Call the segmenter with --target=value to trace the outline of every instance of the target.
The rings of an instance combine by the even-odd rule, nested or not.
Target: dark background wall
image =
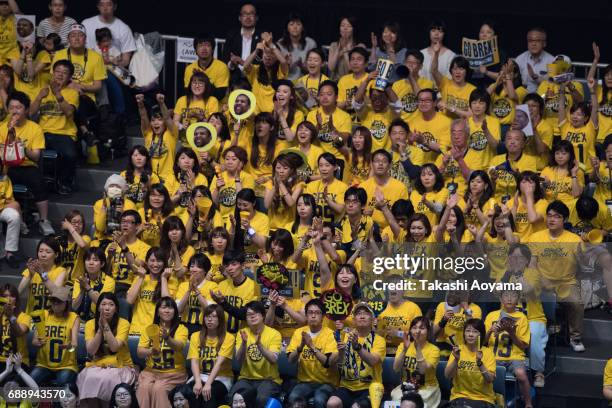
[[[308,1],[270,0],[253,1],[257,5],[260,18],[258,26],[273,30],[275,38],[280,36],[288,14],[292,11],[300,12],[306,22],[306,27],[313,37],[323,44],[328,44],[338,36],[338,21],[341,16],[351,14],[358,18],[360,37],[368,46],[370,30],[379,31],[384,20],[396,20],[401,23],[406,43],[410,47],[420,48],[428,44],[427,27],[433,18],[442,18],[448,27],[446,44],[455,51],[459,50],[462,35],[476,39],[481,22],[489,18],[497,23],[500,47],[513,57],[526,49],[525,33],[528,28],[535,25],[542,26],[549,31],[548,50],[553,54],[566,53],[575,61],[592,61],[591,41],[595,40],[600,44],[603,62],[612,62],[612,44],[610,33],[612,22],[612,0],[565,1],[537,0],[488,0],[427,0],[312,0]],[[176,34],[190,36],[200,32],[208,32],[218,37],[223,37],[227,30],[237,26],[237,15],[242,1],[204,0],[195,1],[183,0],[119,0],[118,16],[139,32],[158,31],[165,34]],[[94,0],[68,0],[68,14],[78,20],[97,14]],[[43,17],[48,14],[47,0],[18,0],[23,10]]]

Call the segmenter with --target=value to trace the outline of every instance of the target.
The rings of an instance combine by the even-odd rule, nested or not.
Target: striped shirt
[[[77,23],[72,17],[65,16],[64,20],[58,30],[56,29],[56,25],[52,24],[51,18],[46,18],[40,22],[37,28],[37,37],[44,38],[51,33],[56,33],[61,37],[62,44],[66,45],[69,32],[72,25]]]

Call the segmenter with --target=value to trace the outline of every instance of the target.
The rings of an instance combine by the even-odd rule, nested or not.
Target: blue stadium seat
[[[287,356],[286,352],[280,352],[278,358],[278,366],[280,377],[284,379],[291,378],[297,378],[297,363],[290,363]]]
[[[80,332],[79,333],[78,337],[77,354],[77,363],[80,367],[85,365],[86,362],[88,358],[84,333]]]
[[[444,371],[448,361],[439,361],[436,370],[436,375],[440,388],[442,396],[449,395],[452,387],[452,383],[450,379],[446,378]]]
[[[137,350],[138,345],[140,338],[140,336],[130,335],[128,338],[128,345],[132,360],[134,364],[139,365],[142,369],[145,367],[146,361],[138,357]]]
[[[506,372],[506,368],[502,366],[497,366],[496,369],[496,375],[495,380],[493,384],[493,388],[495,393],[500,394],[505,396],[505,390]]]
[[[394,371],[393,368],[394,357],[386,357],[383,362],[382,380],[386,388],[394,388],[401,383],[401,378],[400,374]]]

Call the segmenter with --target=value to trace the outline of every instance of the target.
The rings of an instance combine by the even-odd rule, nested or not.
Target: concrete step
[[[110,162],[102,164],[98,166],[89,166],[77,168],[76,177],[77,190],[80,192],[90,192],[101,193],[104,189],[104,185],[107,178],[113,174],[119,174],[127,168],[127,157],[120,157]]]
[[[58,229],[59,223],[67,213],[74,209],[79,210],[84,215],[87,226],[90,226],[93,221],[93,205],[97,199],[101,198],[101,191],[97,193],[88,191],[81,192],[79,191],[67,196],[52,195],[49,200],[49,217],[57,231]]]
[[[578,353],[574,352],[569,346],[561,346],[556,348],[557,355],[556,364],[557,372],[590,375],[597,375],[601,376],[604,370],[606,362],[612,355],[610,351],[610,342],[609,338],[606,340],[584,340],[584,344],[586,348],[586,352]]]
[[[585,318],[583,336],[586,342],[593,340],[598,340],[600,341],[612,339],[612,316],[611,316],[602,310],[596,310],[595,313],[588,314],[594,318]]]
[[[602,374],[597,375],[567,374],[557,372],[546,378],[546,385],[542,390],[538,389],[537,400],[537,406],[540,408],[572,408],[576,407],[593,408],[605,408],[607,405],[602,396]]]

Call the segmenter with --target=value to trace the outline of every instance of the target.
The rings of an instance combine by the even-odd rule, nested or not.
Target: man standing
[[[184,84],[186,89],[189,85],[189,82],[194,72],[204,72],[209,78],[211,83],[214,87],[213,95],[219,100],[223,99],[229,85],[229,70],[226,64],[218,59],[214,58],[215,44],[215,38],[207,36],[199,36],[194,39],[194,47],[196,55],[198,59],[186,67],[184,77]]]
[[[99,15],[83,20],[82,23],[86,30],[87,40],[87,48],[95,49],[96,45],[96,37],[95,33],[97,29],[105,27],[110,29],[113,39],[113,46],[117,48],[121,53],[121,58],[118,64],[126,68],[129,65],[133,52],[136,51],[136,45],[134,40],[132,31],[128,25],[118,18],[114,16],[117,6],[116,0],[98,0],[97,7],[100,13]]]
[[[554,62],[554,56],[545,51],[547,35],[545,29],[536,27],[529,30],[527,34],[527,42],[528,50],[519,55],[515,60],[520,69],[523,84],[529,92],[535,92],[541,82],[547,79],[547,65]]]
[[[232,72],[232,83],[241,77],[240,69],[249,55],[255,50],[256,46],[260,41],[260,31],[256,29],[256,25],[258,18],[256,9],[253,4],[247,3],[242,6],[240,12],[238,20],[240,21],[241,26],[240,30],[236,30],[229,32],[226,36],[226,42],[224,46],[224,55],[223,59],[228,63],[229,68]]]

